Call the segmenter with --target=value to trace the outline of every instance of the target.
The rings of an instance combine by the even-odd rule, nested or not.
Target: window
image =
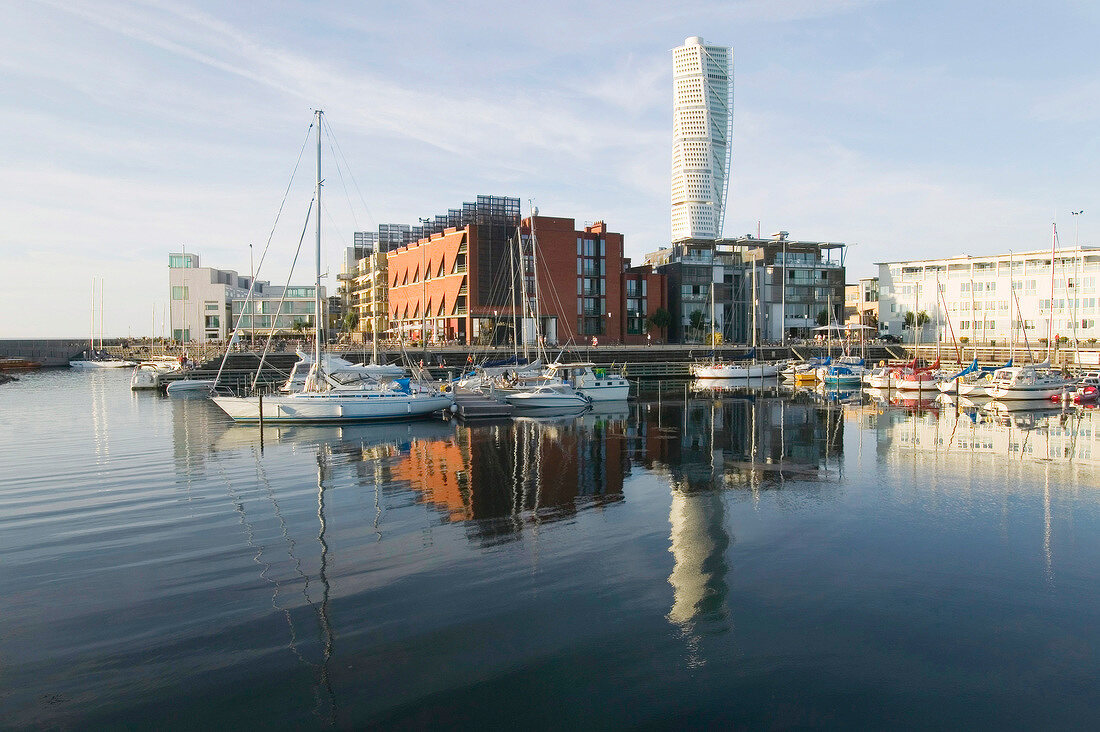
[[[189,290],[188,286],[172,286],[172,299],[177,301],[189,299]]]
[[[174,254],[170,256],[170,268],[193,268],[197,265],[194,259],[194,255],[184,254]]]
[[[210,311],[215,311],[219,310],[219,304],[216,302],[205,301],[205,310]]]
[[[220,323],[219,316],[215,315],[209,315],[205,317],[205,324],[206,328],[218,328]]]

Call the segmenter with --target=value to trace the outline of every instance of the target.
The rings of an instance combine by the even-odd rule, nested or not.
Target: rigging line
[[[254,392],[267,354],[275,333],[279,317],[282,313],[282,308],[284,304],[296,263],[301,251],[301,247],[308,229],[309,222],[316,198],[316,192],[311,200],[303,226],[302,233],[287,277],[287,281],[282,293],[276,312],[272,320],[272,325],[263,349],[252,384],[252,390]],[[315,318],[321,317],[321,313],[315,313]]]
[[[343,158],[348,169],[349,175],[358,194],[361,202],[367,214],[370,219],[377,222],[377,218],[372,213],[363,196],[354,173],[343,152],[332,128],[331,123],[326,119],[324,123],[326,129],[341,158]]]
[[[245,305],[253,301],[253,297],[256,281],[256,273],[261,271],[283,210],[309,139],[313,124],[312,120],[306,132],[304,140],[289,180],[266,243],[262,252],[260,260],[252,273],[249,289],[245,299]],[[215,378],[214,387],[216,389],[229,354],[229,347],[227,346]],[[242,311],[234,325],[234,333],[238,332],[241,321],[245,313],[246,308],[242,306]],[[232,344],[232,333],[229,340]],[[254,324],[250,329],[254,332]]]
[[[341,232],[341,228],[336,222],[327,206],[322,201],[322,209],[336,233],[336,237],[339,239],[342,246],[347,247],[348,245],[347,240],[344,239]],[[359,230],[356,222],[356,230]]]
[[[330,153],[345,195],[356,232],[362,230],[359,225],[346,184],[343,174],[343,167],[333,145],[331,133],[326,125],[321,128],[326,134],[329,144]]]

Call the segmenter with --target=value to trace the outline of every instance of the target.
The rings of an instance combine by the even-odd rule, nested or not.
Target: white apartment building
[[[200,266],[200,255],[193,253],[169,253],[170,302],[169,317],[172,337],[180,342],[226,340],[239,320],[241,337],[266,337],[274,325],[276,335],[291,336],[303,331],[312,332],[315,309],[314,286],[272,286],[266,281],[256,281],[251,302],[247,302],[251,279],[234,271]],[[322,287],[322,302],[325,297]]]
[[[1100,278],[1100,247],[1079,247],[1054,251],[1042,250],[975,257],[964,255],[942,259],[879,263],[879,320],[881,332],[903,336],[907,341],[918,333],[922,342],[951,342],[953,337],[972,343],[1019,344],[1044,345],[1059,336],[1086,345],[1094,344],[1100,335],[1097,285]],[[925,313],[929,321],[920,329],[905,327],[906,312],[916,315]]]
[[[674,93],[671,198],[672,241],[719,238],[722,233],[732,152],[733,48],[705,44],[701,37],[688,37],[684,44],[673,51]]]

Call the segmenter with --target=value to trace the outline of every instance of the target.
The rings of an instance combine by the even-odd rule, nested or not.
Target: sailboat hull
[[[299,393],[288,395],[271,395],[262,400],[263,422],[325,423],[330,422],[362,422],[421,418],[451,407],[453,400],[450,394],[429,395],[394,393],[337,394],[328,393]],[[214,397],[213,401],[236,422],[256,422],[260,420],[260,400],[256,397]]]
[[[696,378],[736,379],[772,377],[777,375],[779,368],[777,364],[755,364],[744,366],[740,366],[729,364],[692,364],[691,369],[692,375]]]

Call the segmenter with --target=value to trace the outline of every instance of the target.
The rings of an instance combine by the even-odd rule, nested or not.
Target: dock
[[[458,409],[456,415],[463,420],[489,419],[508,418],[513,416],[515,409],[512,405],[499,402],[484,395],[479,392],[456,388],[454,393],[455,403]]]

